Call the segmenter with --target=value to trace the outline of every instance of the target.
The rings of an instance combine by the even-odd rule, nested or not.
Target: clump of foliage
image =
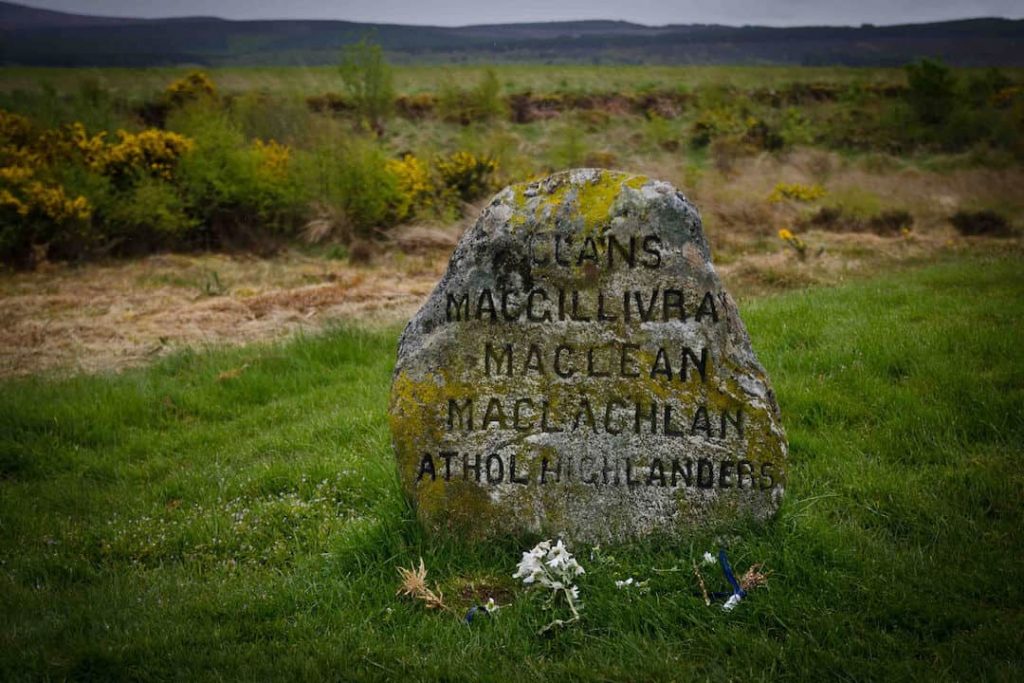
[[[1004,216],[992,210],[970,211],[960,210],[950,217],[950,221],[959,233],[966,236],[986,236],[1005,237],[1012,236],[1014,231]]]
[[[35,260],[48,258],[75,259],[97,252],[132,252],[170,246],[219,243],[243,226],[245,231],[285,234],[300,222],[309,201],[288,147],[272,140],[247,140],[220,102],[207,96],[215,91],[208,79],[191,77],[172,83],[167,96],[182,104],[169,114],[168,129],[90,131],[80,120],[52,127],[38,125],[26,117],[0,110],[0,258],[7,262],[29,265]]]
[[[246,139],[240,128],[222,108],[197,105],[180,110],[169,119],[168,125],[194,139],[195,150],[181,160],[181,187],[190,207],[190,212],[199,222],[201,232],[195,236],[205,242],[217,243],[227,240],[252,239],[255,232],[284,235],[300,221],[308,200],[301,178],[292,170],[289,150],[278,142]]]
[[[812,202],[825,196],[826,192],[822,186],[816,184],[812,185],[806,185],[798,183],[777,183],[768,197],[768,201],[772,203],[777,203],[786,200],[790,200],[800,202]]]
[[[396,220],[401,221],[413,216],[416,212],[425,210],[429,211],[436,206],[437,187],[432,178],[429,167],[422,160],[411,154],[406,154],[400,159],[392,159],[387,162],[387,169],[396,179],[398,194],[398,200],[394,208]]]
[[[446,189],[452,192],[461,199],[465,201],[472,201],[480,198],[492,190],[495,176],[498,166],[497,161],[491,158],[478,156],[466,151],[459,151],[447,156],[437,157],[435,164]]]
[[[467,90],[459,87],[449,78],[442,82],[437,99],[437,109],[442,120],[465,125],[475,122],[485,122],[504,115],[508,109],[501,95],[501,85],[494,70],[489,68],[484,71],[476,86]]]
[[[217,93],[214,83],[206,73],[201,71],[194,71],[168,85],[164,92],[164,99],[173,105],[180,106],[190,102],[200,101],[204,99],[216,97]]]
[[[392,70],[384,58],[382,48],[364,38],[357,43],[345,47],[340,68],[342,79],[353,107],[361,123],[379,135],[383,133],[386,122],[393,112],[395,95],[394,95]]]
[[[924,59],[907,65],[905,69],[909,88],[907,96],[907,100],[917,118],[925,124],[936,124],[946,120],[956,104],[956,82],[951,70],[938,60]]]
[[[915,219],[911,213],[903,209],[885,209],[873,214],[859,214],[841,206],[824,206],[801,222],[805,226],[832,232],[870,232],[881,236],[908,235],[912,229]]]
[[[892,235],[907,234],[911,231],[914,221],[913,215],[908,211],[901,209],[887,209],[871,217],[867,222],[871,232],[881,235]]]

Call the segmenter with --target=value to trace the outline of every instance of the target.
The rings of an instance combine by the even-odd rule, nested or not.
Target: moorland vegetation
[[[377,46],[363,42],[347,50],[333,90],[303,93],[255,87],[222,91],[217,73],[180,72],[155,91],[80,73],[73,87],[10,87],[0,97],[0,259],[20,268],[44,261],[146,253],[154,250],[237,247],[265,251],[293,241],[328,242],[360,254],[399,224],[418,221],[451,222],[497,187],[573,166],[652,168],[685,187],[695,185],[707,169],[727,175],[739,161],[761,155],[781,157],[806,146],[834,151],[847,157],[893,159],[921,166],[1015,168],[1024,157],[1024,88],[1016,71],[952,69],[930,59],[916,62],[901,71],[832,70],[840,76],[812,81],[780,69],[773,80],[692,78],[693,70],[662,68],[660,79],[601,87],[601,78],[553,80],[536,88],[536,66],[456,72],[438,68],[427,83],[400,73],[401,86]],[[877,226],[896,234],[914,221],[892,207],[856,208],[822,204],[820,188],[780,185],[768,200],[807,204],[803,224],[845,229]],[[1012,219],[987,205],[981,218],[968,212],[953,223],[964,232],[1013,231]]]

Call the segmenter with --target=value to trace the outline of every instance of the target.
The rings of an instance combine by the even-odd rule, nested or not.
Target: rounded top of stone
[[[538,180],[511,185],[494,198],[491,206],[506,206],[515,213],[532,215],[509,216],[514,228],[526,224],[531,217],[538,221],[575,214],[580,220],[581,228],[592,228],[607,222],[611,214],[644,204],[654,199],[673,198],[694,211],[693,207],[670,184],[640,175],[595,168],[583,168],[562,171]]]

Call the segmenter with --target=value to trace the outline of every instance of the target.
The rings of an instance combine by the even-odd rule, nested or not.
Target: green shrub
[[[272,95],[263,91],[244,93],[231,100],[228,106],[230,114],[247,139],[276,140],[287,145],[298,145],[308,141],[311,129],[315,129],[316,117],[301,97]]]
[[[456,85],[448,73],[439,86],[437,100],[437,112],[444,121],[466,125],[475,122],[488,121],[506,114],[508,109],[500,94],[501,84],[493,69],[487,68],[476,86],[467,90]]]
[[[477,120],[487,120],[504,115],[506,111],[506,107],[500,95],[501,89],[501,84],[494,70],[488,67],[482,76],[480,81],[472,92],[472,100]]]
[[[216,107],[193,105],[171,115],[168,125],[194,140],[195,150],[182,158],[180,171],[182,186],[190,211],[214,239],[229,237],[243,228],[247,233],[255,229],[275,234],[287,234],[294,229],[304,215],[309,197],[288,158],[281,160],[283,146],[271,147],[258,141],[251,144],[223,109]]]
[[[927,125],[932,125],[944,122],[957,103],[956,80],[951,70],[938,60],[923,59],[905,66],[908,83],[907,101],[919,121]]]
[[[388,157],[377,143],[356,137],[339,142],[335,147],[321,147],[314,151],[305,162],[304,174],[306,183],[313,189],[316,200],[340,208],[344,215],[346,226],[345,238],[373,236],[377,230],[390,226],[395,221],[394,208],[403,202],[396,176],[388,169]]]
[[[679,131],[673,122],[657,114],[650,114],[646,123],[644,132],[646,138],[658,148],[670,152],[678,150],[680,146],[679,135]]]
[[[560,170],[578,167],[582,165],[587,155],[588,149],[583,131],[574,122],[570,122],[555,131],[556,138],[549,150],[548,159],[555,170]]]
[[[213,99],[217,97],[216,87],[213,82],[204,71],[194,71],[168,85],[163,94],[164,99],[172,106],[181,106],[188,103]]]
[[[966,89],[968,98],[974,106],[989,106],[995,103],[995,98],[1001,93],[1014,84],[1003,72],[996,68],[989,68],[982,73],[971,77],[967,83]]]
[[[384,125],[393,112],[394,102],[394,95],[392,71],[385,59],[380,46],[368,41],[364,38],[357,43],[345,47],[340,68],[341,76],[356,113],[360,119],[361,123],[378,134],[383,134]]]
[[[173,246],[183,243],[197,224],[197,220],[189,215],[185,200],[174,186],[158,179],[146,178],[103,208],[102,215],[108,237],[125,241],[124,248],[136,252],[155,246]]]

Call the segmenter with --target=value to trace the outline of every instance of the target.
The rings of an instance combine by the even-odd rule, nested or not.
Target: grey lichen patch
[[[774,395],[733,302],[716,275],[697,209],[669,184],[640,177],[597,170],[575,170],[501,191],[457,245],[445,276],[402,334],[390,401],[390,420],[401,482],[421,521],[430,529],[476,538],[534,532],[584,541],[624,540],[658,532],[683,534],[690,527],[746,516],[765,521],[777,511],[785,485],[787,448]]]

